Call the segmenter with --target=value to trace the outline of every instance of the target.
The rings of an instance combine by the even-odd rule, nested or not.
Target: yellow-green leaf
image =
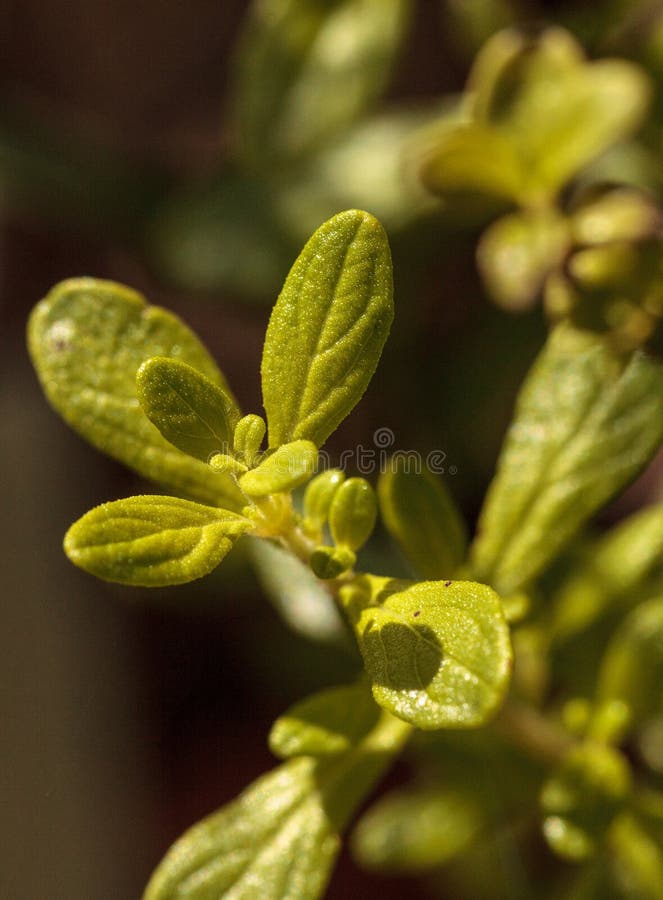
[[[523,197],[552,198],[569,179],[611,145],[629,136],[644,119],[651,91],[645,72],[627,61],[611,59],[588,62],[584,58],[582,50],[569,33],[552,26],[533,39],[512,31],[497,35],[483,48],[469,82],[476,90],[475,112],[479,121],[500,131],[514,148],[525,176]]]
[[[401,581],[391,586],[388,579],[372,580],[341,589],[341,600],[352,622],[376,701],[394,715],[421,729],[458,728],[480,726],[496,711],[503,699],[509,683],[512,656],[509,634],[499,597],[487,586],[470,582],[419,582],[404,587]]]
[[[299,440],[281,446],[255,468],[240,477],[239,482],[242,491],[251,497],[263,497],[273,493],[292,490],[304,483],[314,474],[318,458],[318,448],[311,441]]]
[[[487,289],[497,303],[507,309],[521,310],[534,304],[544,284],[546,277],[560,265],[569,245],[568,227],[563,217],[551,210],[518,212],[501,218],[486,230],[482,236],[477,251],[477,260]]]
[[[663,674],[663,598],[659,597],[641,604],[632,611],[614,633],[601,664],[598,681],[598,696],[604,700],[619,700],[627,704],[633,716],[634,723],[648,716],[653,716],[663,711],[663,693],[661,689]]]
[[[502,594],[512,593],[535,577],[549,564],[589,517],[636,476],[656,452],[663,438],[663,364],[641,351],[617,356],[600,337],[562,325],[552,333],[521,389],[514,418],[502,450],[496,475],[484,503],[472,556],[475,577],[493,584]]]
[[[68,280],[56,286],[31,314],[28,330],[29,350],[45,394],[52,405],[75,430],[96,447],[134,469],[143,476],[198,500],[240,510],[243,500],[235,484],[228,476],[213,472],[205,464],[182,453],[165,440],[144,414],[137,400],[135,378],[141,363],[153,356],[171,357],[189,364],[225,391],[227,386],[215,363],[193,333],[175,316],[162,308],[148,305],[140,294],[119,284],[88,278]]]
[[[515,203],[521,192],[524,176],[516,151],[507,138],[498,131],[485,124],[474,122],[444,130],[426,155],[421,168],[421,176],[426,187],[448,199],[461,198],[474,194],[485,195],[495,201],[496,205],[507,207]]]
[[[656,504],[639,511],[614,527],[597,541],[590,545],[577,568],[572,569],[555,594],[553,618],[551,629],[557,639],[562,639],[587,627],[608,608],[626,602],[651,574],[663,566],[663,504]]]
[[[443,481],[425,468],[422,472],[411,471],[407,461],[395,457],[380,478],[378,486],[378,494],[383,522],[419,575],[432,580],[451,577],[464,557],[466,541],[466,527]]]
[[[272,313],[266,335],[262,364],[262,387],[269,432],[269,447],[275,447],[299,439],[310,440],[319,447],[352,409],[363,394],[376,367],[393,318],[393,290],[390,252],[386,236],[379,222],[366,212],[349,210],[335,216],[320,227],[306,245],[290,272]]]
[[[136,379],[138,398],[145,413],[167,441],[185,453],[207,462],[214,453],[228,453],[232,446],[234,428],[240,415],[233,398],[204,375],[182,361],[161,357],[152,357],[140,366]]]
[[[377,514],[377,498],[371,485],[364,478],[350,478],[342,483],[334,494],[329,511],[329,525],[333,541],[341,547],[346,547],[353,551],[360,549],[369,538],[375,525]]]
[[[383,713],[376,726],[361,742],[346,753],[320,760],[308,755],[292,759],[260,778],[235,800],[190,829],[170,849],[149,882],[142,900],[219,900],[226,897],[235,900],[316,900],[322,895],[340,845],[340,831],[406,739],[409,728]]]
[[[147,495],[106,503],[94,508],[71,526],[64,539],[64,551],[75,565],[102,579],[131,585],[151,587],[185,583],[201,577],[212,571],[228,553],[236,539],[251,527],[251,523],[243,517],[229,511],[167,496]]]
[[[324,757],[346,752],[370,731],[376,725],[379,715],[379,708],[372,698],[370,690],[364,682],[358,684],[331,688],[320,692],[296,704],[276,720],[269,735],[269,745],[273,753],[282,759],[305,755]]]
[[[353,852],[363,866],[380,871],[405,873],[440,867],[460,853],[470,844],[485,823],[479,801],[468,790],[431,785],[421,787],[392,792],[376,803],[360,821],[352,836]]]

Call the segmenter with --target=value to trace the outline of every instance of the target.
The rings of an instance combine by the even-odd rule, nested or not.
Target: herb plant
[[[601,337],[560,323],[554,330],[527,378],[472,545],[466,549],[465,527],[442,480],[395,457],[381,477],[377,492],[384,522],[424,581],[405,581],[357,569],[356,558],[375,525],[378,500],[369,482],[334,469],[315,473],[319,448],[361,397],[376,367],[393,316],[390,254],[385,234],[373,216],[355,209],[335,216],[314,234],[295,263],[273,310],[263,347],[262,380],[266,418],[242,414],[215,363],[184,323],[127,288],[88,278],[60,283],[35,309],[28,328],[31,354],[49,401],[87,440],[181,496],[144,495],[102,504],[85,515],[66,532],[64,550],[75,564],[98,577],[127,584],[155,586],[188,582],[213,570],[244,534],[282,546],[321,578],[355,638],[365,667],[355,684],[333,687],[300,702],[275,722],[268,742],[281,763],[230,804],[189,830],[168,853],[146,888],[145,899],[230,897],[313,898],[322,895],[347,822],[413,733],[485,728],[481,754],[499,764],[510,743],[535,759],[546,840],[566,859],[597,861],[604,852],[615,854],[619,871],[644,882],[642,896],[660,896],[663,857],[655,838],[663,825],[663,797],[636,772],[620,746],[660,712],[663,621],[660,580],[650,580],[661,556],[661,507],[639,513],[571,564],[546,604],[536,583],[592,515],[643,468],[663,439],[663,365],[641,349],[617,355]],[[427,789],[426,781],[381,802],[358,824],[356,851],[367,863],[406,868],[446,859],[465,848],[486,828],[485,810],[467,776],[471,760],[460,761],[459,781]],[[551,693],[557,656],[572,635],[633,605],[609,640],[590,699]],[[301,508],[292,495],[306,484]],[[463,746],[452,742],[447,752],[457,757]],[[416,752],[431,753],[424,740]]]

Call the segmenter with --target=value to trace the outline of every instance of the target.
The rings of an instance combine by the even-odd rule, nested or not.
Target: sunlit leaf
[[[270,448],[299,439],[310,440],[319,447],[352,409],[363,394],[376,367],[393,318],[392,280],[390,252],[385,233],[377,220],[365,212],[350,210],[337,215],[321,226],[308,242],[290,272],[272,313],[266,335],[262,365],[263,400],[267,414]]]
[[[278,447],[271,455],[267,457],[255,468],[240,477],[239,482],[241,489],[248,495],[254,497],[263,497],[273,493],[292,490],[304,483],[311,477],[315,470],[318,458],[318,450],[311,441],[299,440]]]
[[[240,414],[233,399],[222,389],[192,367],[182,361],[153,356],[139,367],[136,380],[138,398],[146,415],[168,441],[183,452],[207,462],[212,454],[220,452],[227,453],[232,446],[233,431]]]
[[[64,540],[65,551],[72,562],[89,573],[106,580],[137,586],[160,586],[185,583],[201,577],[212,571],[230,551],[235,540],[252,526],[247,519],[228,511],[176,498],[158,495],[133,497],[103,504],[88,512],[69,529]]]
[[[377,518],[377,500],[374,490],[366,480],[361,478],[350,478],[342,483],[334,494],[329,511],[329,525],[332,537],[336,544],[354,551],[360,549],[371,535]]]
[[[365,683],[331,688],[320,692],[296,704],[276,720],[269,735],[270,750],[283,759],[304,755],[324,757],[345,753],[376,725],[379,714],[379,710],[372,698],[370,690]]]
[[[159,307],[147,305],[143,297],[131,289],[115,283],[86,278],[70,280],[57,285],[32,313],[28,329],[30,354],[45,393],[51,404],[75,430],[96,447],[129,466],[145,477],[199,500],[233,509],[241,509],[242,498],[235,484],[228,476],[212,472],[205,464],[182,453],[165,440],[144,414],[137,400],[135,378],[141,363],[153,356],[171,357],[191,365],[224,390],[227,386],[215,363],[193,333],[174,315]]]
[[[543,570],[593,513],[631,481],[651,459],[663,439],[663,364],[640,351],[621,356],[614,354],[600,338],[562,325],[553,332],[521,389],[514,417],[501,454],[496,475],[485,502],[473,551],[474,575],[490,582],[504,594],[514,592]]]
[[[511,669],[511,645],[499,597],[487,586],[470,582],[433,582],[407,583],[377,579],[356,583],[341,590],[341,599],[353,624],[376,701],[393,714],[424,730],[471,727],[484,723],[499,707],[508,686]]]
[[[316,900],[322,895],[340,846],[340,831],[407,737],[408,728],[384,713],[376,728],[354,749],[328,761],[306,756],[290,760],[258,780],[234,801],[190,829],[171,848],[152,876],[143,900],[217,900],[222,897],[244,900]]]

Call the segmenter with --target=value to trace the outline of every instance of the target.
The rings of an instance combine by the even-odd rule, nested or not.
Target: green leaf
[[[484,504],[472,556],[475,577],[493,584],[503,594],[513,593],[535,577],[549,564],[589,517],[633,479],[652,457],[663,439],[663,365],[640,351],[619,357],[599,337],[561,325],[552,334],[528,376],[518,398],[515,415],[500,456],[497,473]]]
[[[663,709],[663,696],[661,692],[661,681],[663,677],[663,598],[655,598],[639,606],[630,613],[614,634],[603,658],[598,680],[598,697],[603,700],[622,700],[630,709],[636,722],[647,716],[655,715]]]
[[[650,196],[639,190],[622,188],[604,189],[597,194],[593,192],[573,213],[570,223],[574,242],[581,245],[594,245],[625,241],[638,241],[654,235],[660,227],[660,212]]]
[[[232,446],[233,431],[240,415],[233,398],[201,373],[182,361],[161,357],[152,357],[140,366],[136,376],[137,394],[144,412],[166,440],[185,453],[207,462],[214,453],[227,453]]]
[[[240,477],[239,484],[244,493],[253,497],[263,497],[273,493],[293,490],[308,480],[315,471],[318,459],[318,449],[311,441],[299,440],[281,446],[255,468]]]
[[[311,569],[317,577],[323,580],[334,579],[354,566],[356,559],[355,553],[346,546],[332,547],[324,545],[316,548],[310,557],[309,562]]]
[[[392,792],[374,805],[360,821],[352,836],[353,853],[361,864],[371,869],[390,872],[417,872],[423,869],[439,867],[462,852],[473,840],[484,823],[480,803],[467,791],[433,785],[418,788]]]
[[[188,363],[225,391],[227,386],[215,363],[193,333],[175,316],[161,308],[147,305],[141,295],[119,284],[87,278],[66,281],[56,286],[33,311],[28,328],[28,343],[32,360],[47,398],[69,425],[94,446],[129,466],[145,477],[198,500],[240,510],[244,499],[229,476],[212,472],[209,467],[173,448],[149,421],[138,404],[135,381],[138,368],[147,359],[154,356],[172,357]]]
[[[172,497],[147,495],[106,503],[94,508],[71,526],[64,539],[64,551],[75,565],[102,579],[132,585],[153,587],[185,583],[201,577],[212,571],[228,553],[237,538],[252,526],[248,520],[232,512]]]
[[[339,487],[345,479],[344,473],[338,469],[329,469],[316,476],[307,486],[304,496],[304,512],[306,524],[313,531],[320,532],[326,523],[333,498]]]
[[[624,813],[617,818],[610,829],[609,842],[611,860],[617,881],[627,898],[634,900],[663,900],[663,854],[660,843],[647,833],[634,816]]]
[[[377,500],[374,490],[366,480],[361,478],[350,478],[342,483],[334,494],[329,511],[329,525],[333,541],[341,547],[346,547],[353,551],[360,549],[369,538],[375,525],[377,514]]]
[[[586,743],[571,750],[554,773],[542,787],[541,802],[545,815],[543,826],[544,835],[551,848],[562,858],[577,861],[590,857],[615,816],[623,806],[631,787],[631,775],[627,761],[620,752],[597,743]]]
[[[638,589],[655,570],[663,565],[663,503],[639,511],[614,527],[605,535],[589,547],[582,564],[563,581],[554,598],[554,615],[551,629],[557,639],[562,639],[587,627],[606,610],[631,599],[632,592]]]
[[[648,107],[651,89],[647,77],[639,67],[621,60],[586,61],[580,48],[568,32],[553,27],[545,30],[534,40],[510,32],[506,36],[498,35],[484,49],[469,82],[477,89],[475,110],[479,121],[500,131],[512,144],[526,178],[522,198],[551,199],[570,178],[614,143],[628,137],[641,123]],[[487,64],[493,62],[492,72]]]
[[[333,688],[322,691],[296,704],[275,722],[269,736],[270,750],[281,759],[305,755],[317,757],[327,757],[346,752],[369,732],[377,723],[379,711],[366,684],[359,684]]]
[[[508,630],[499,597],[487,586],[470,582],[425,582],[410,584],[366,577],[341,590],[341,600],[352,622],[376,701],[391,713],[424,730],[471,727],[483,724],[501,704],[509,683],[512,657]]]
[[[328,760],[300,757],[290,760],[258,780],[233,802],[193,827],[173,845],[149,882],[143,900],[219,900],[222,896],[239,900],[315,900],[322,895],[340,845],[339,832],[405,740],[408,730],[394,719],[383,715],[378,725],[354,750]]]
[[[235,428],[233,442],[234,450],[245,462],[247,466],[254,466],[266,432],[266,424],[260,416],[254,414],[250,414],[240,419]]]
[[[453,574],[463,559],[466,545],[466,528],[454,502],[441,479],[426,469],[420,472],[411,471],[406,460],[395,456],[379,479],[378,494],[383,522],[419,575],[432,580],[448,577]]]
[[[429,190],[442,195],[448,200],[456,201],[474,193],[486,196],[494,200],[498,208],[514,204],[521,193],[524,177],[516,151],[508,139],[503,134],[487,125],[474,122],[443,131],[426,155],[422,163],[420,174],[424,184]]]
[[[356,119],[385,88],[393,61],[404,34],[409,6],[407,0],[262,0],[254,3],[248,19],[237,59],[236,112],[243,152],[254,165],[263,166],[295,159],[317,148]]]
[[[293,440],[308,439],[320,447],[363,395],[377,365],[393,319],[393,290],[390,252],[386,236],[380,224],[369,213],[350,209],[335,216],[320,227],[310,239],[292,268],[272,312],[266,335],[262,363],[262,389],[269,430],[269,447],[276,447]]]
[[[477,261],[488,291],[498,305],[511,310],[521,310],[533,305],[543,287],[546,277],[560,265],[569,245],[568,227],[563,217],[550,210],[518,212],[501,218],[486,230],[482,236],[477,251]]]

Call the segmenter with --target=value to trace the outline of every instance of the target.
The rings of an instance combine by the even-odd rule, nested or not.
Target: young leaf
[[[377,514],[377,501],[374,490],[366,480],[361,478],[351,478],[342,483],[334,495],[329,509],[329,524],[332,537],[335,543],[341,547],[346,547],[353,551],[360,549],[369,538],[375,525]]]
[[[614,59],[586,62],[582,50],[569,33],[560,28],[553,27],[543,31],[535,40],[511,32],[496,35],[481,52],[470,80],[476,90],[475,112],[478,120],[501,132],[513,144],[527,179],[523,196],[551,198],[569,179],[611,145],[631,134],[643,119],[649,102],[650,86],[643,71],[631,63]]]
[[[307,439],[320,447],[361,398],[376,367],[393,318],[393,291],[390,254],[386,236],[380,224],[370,214],[357,210],[349,210],[335,216],[320,227],[309,240],[290,272],[272,313],[266,335],[262,364],[263,399],[268,421],[269,447],[277,447],[292,440]]]
[[[433,146],[426,154],[422,164],[420,174],[424,184],[431,192],[442,194],[446,199],[463,198],[474,193],[484,195],[494,201],[497,208],[510,206],[517,201],[525,177],[515,149],[504,135],[489,126],[474,122],[443,130]]]
[[[201,577],[212,571],[228,553],[237,538],[251,527],[249,520],[231,512],[172,497],[147,495],[106,503],[94,508],[71,526],[64,539],[64,551],[75,565],[102,579],[130,585],[153,587],[185,583]]]
[[[167,440],[181,451],[204,461],[208,462],[212,454],[221,452],[226,453],[231,449],[234,429],[240,414],[232,397],[201,373],[182,361],[161,357],[152,357],[139,367],[136,378],[137,395],[145,414]]]
[[[246,900],[316,900],[322,895],[340,845],[339,832],[403,743],[408,733],[403,724],[383,715],[376,728],[356,747],[347,753],[324,761],[307,756],[290,760],[258,780],[233,802],[193,827],[172,846],[148,883],[143,900],[214,900],[224,897]]]
[[[145,416],[137,401],[135,378],[140,364],[152,356],[173,357],[189,364],[227,392],[227,386],[215,363],[193,333],[175,316],[161,308],[147,305],[141,294],[119,284],[87,278],[69,280],[57,285],[33,311],[28,328],[28,343],[32,360],[45,393],[51,404],[76,431],[94,446],[149,478],[176,492],[181,492],[196,499],[234,509],[241,509],[244,501],[233,480],[226,475],[212,472],[209,467],[177,450],[163,438]]]
[[[317,757],[327,757],[346,752],[369,732],[377,724],[379,710],[372,698],[370,690],[364,682],[354,685],[332,688],[320,692],[296,704],[275,722],[269,736],[270,750],[281,759],[306,755]]]
[[[331,3],[318,0],[263,0],[252,4],[238,59],[236,110],[243,149],[253,164],[266,165],[295,158],[314,149],[352,123],[385,87],[391,64],[402,39],[407,19],[408,0],[337,0]]]
[[[640,605],[630,613],[614,634],[602,661],[598,682],[598,697],[603,700],[622,700],[630,709],[635,722],[649,715],[654,715],[663,709],[663,697],[661,693],[661,681],[663,674],[663,599],[657,598]]]
[[[299,440],[281,446],[255,468],[240,477],[239,484],[244,493],[253,497],[263,497],[273,493],[292,490],[304,483],[311,477],[315,470],[318,458],[318,450],[311,441]]]
[[[309,562],[311,569],[317,577],[323,580],[335,579],[354,566],[356,559],[355,553],[348,546],[332,547],[323,545],[316,548],[310,557]]]
[[[233,446],[235,451],[245,462],[249,467],[254,465],[266,432],[266,424],[260,416],[253,414],[249,414],[240,419],[236,424],[233,439]]]
[[[304,496],[304,512],[305,518],[310,527],[320,531],[326,523],[332,501],[338,489],[345,479],[344,473],[337,469],[329,469],[316,476],[307,486]]]
[[[475,577],[493,584],[503,594],[513,593],[541,572],[591,515],[634,478],[653,456],[663,438],[663,364],[640,351],[619,357],[597,336],[561,325],[552,334],[530,372],[519,395],[514,420],[504,444],[496,474],[482,511],[472,557]]]
[[[526,309],[534,304],[544,284],[546,277],[560,265],[569,245],[568,227],[562,215],[546,210],[515,213],[501,218],[488,228],[481,237],[477,252],[477,261],[487,288],[496,303],[507,309],[514,310]]]
[[[440,579],[452,576],[464,557],[466,541],[466,527],[442,480],[426,469],[419,473],[409,470],[407,461],[394,457],[378,482],[378,494],[383,521],[389,532],[399,545],[417,573],[428,579]]]
[[[423,787],[393,792],[376,803],[360,821],[352,836],[353,853],[362,865],[384,872],[412,872],[439,867],[462,852],[474,839],[484,823],[480,802],[468,790],[428,785]]]
[[[638,900],[663,900],[663,852],[660,841],[648,833],[634,815],[624,813],[615,820],[608,836],[610,855],[617,879],[624,892],[624,896]]]
[[[599,540],[588,548],[587,557],[579,568],[571,573],[558,590],[554,599],[554,615],[551,629],[557,639],[562,639],[587,627],[608,607],[613,607],[631,596],[655,570],[663,565],[663,504],[657,504],[639,511],[613,528]]]
[[[472,727],[482,724],[494,713],[502,701],[509,683],[512,656],[508,630],[499,597],[487,586],[470,582],[420,582],[404,588],[402,583],[391,584],[383,578],[381,590],[376,591],[377,584],[367,584],[365,596],[361,596],[361,584],[341,589],[341,599],[352,621],[376,701],[391,713],[424,730]]]

